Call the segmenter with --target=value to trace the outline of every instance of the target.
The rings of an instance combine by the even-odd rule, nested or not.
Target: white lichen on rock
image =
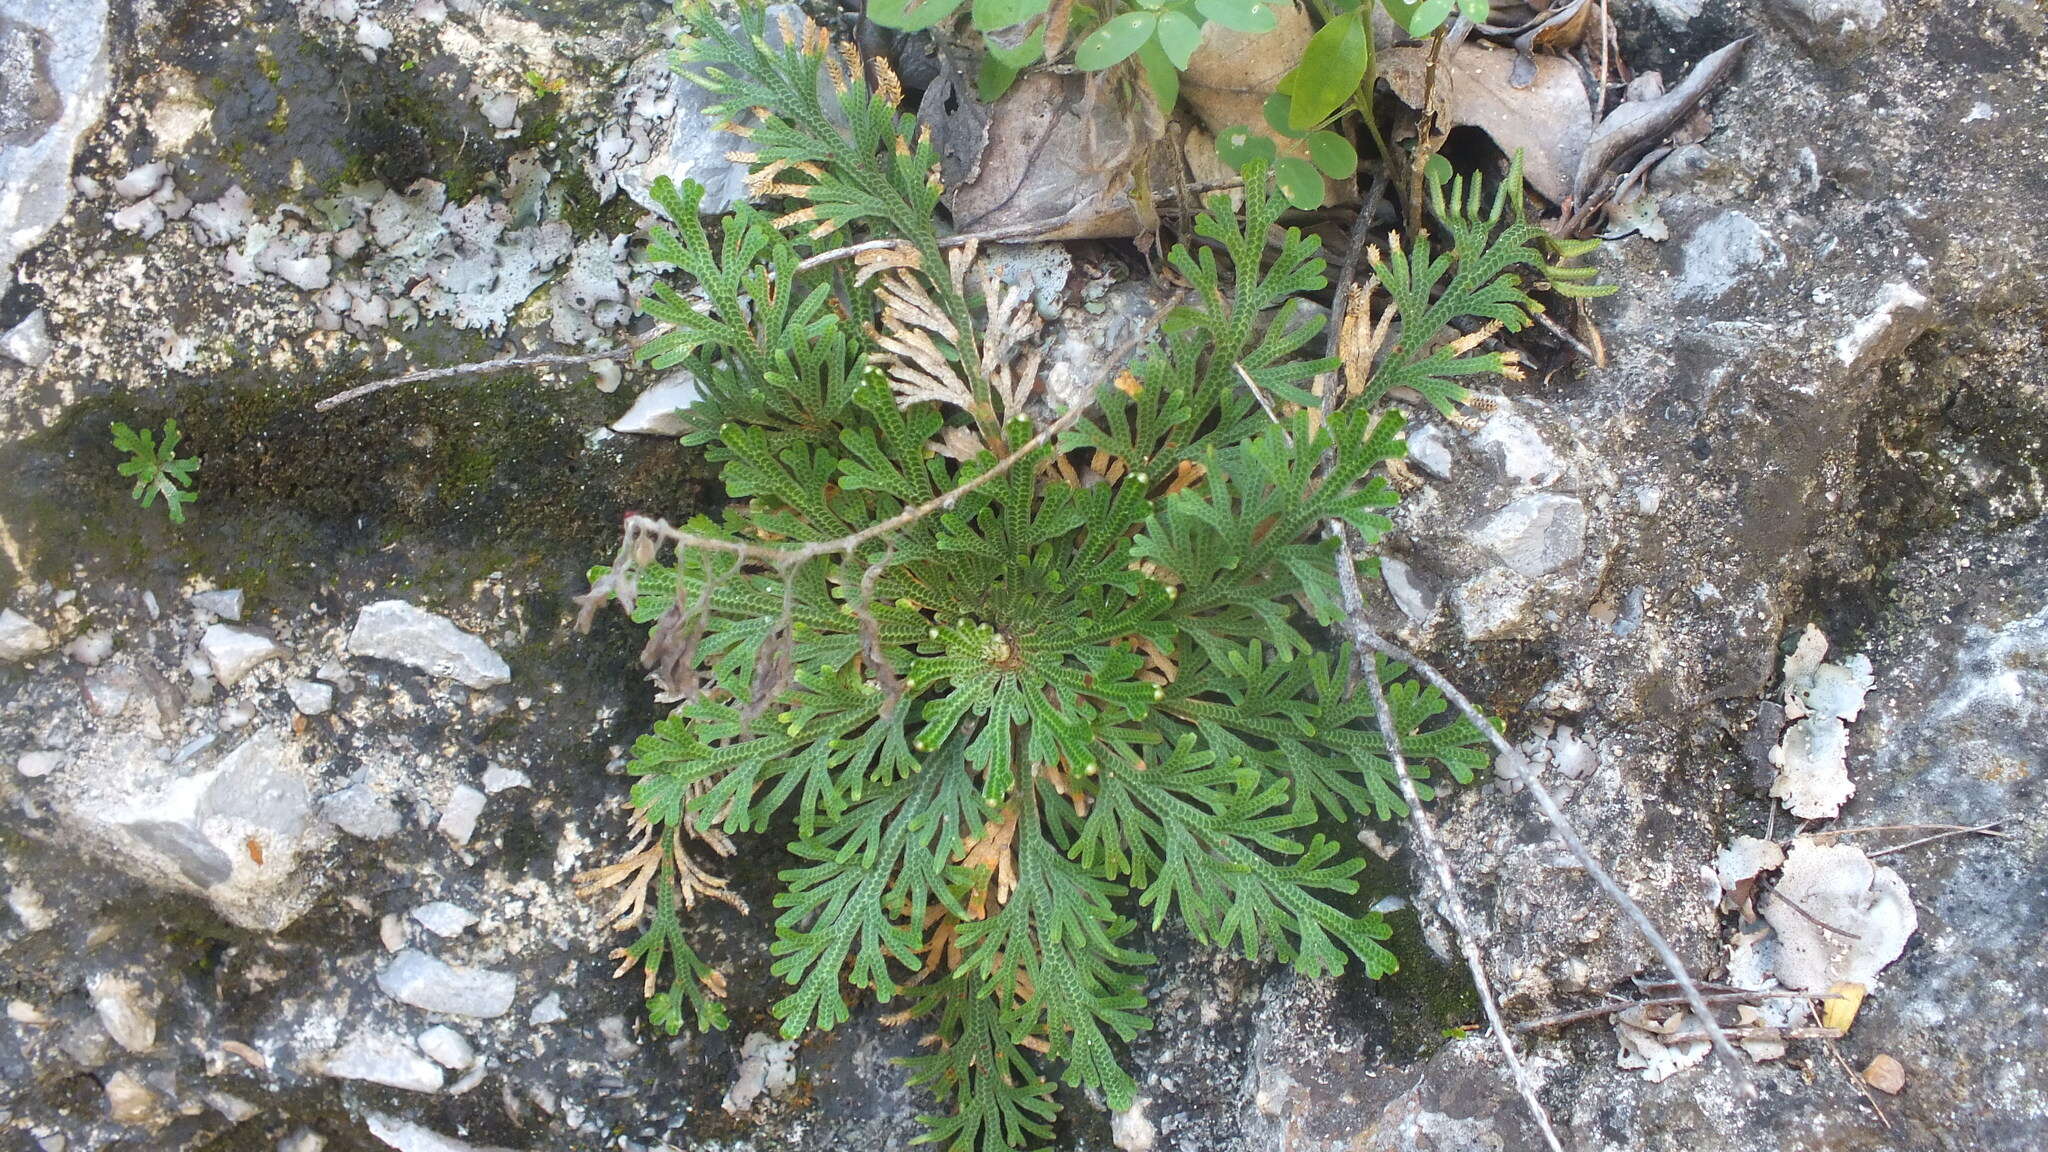
[[[1785,661],[1782,690],[1786,717],[1793,722],[1769,756],[1780,772],[1769,794],[1782,799],[1789,812],[1803,819],[1833,818],[1856,789],[1847,772],[1848,737],[1847,725],[1859,716],[1863,700],[1875,681],[1869,659],[1859,654],[1838,664],[1822,663],[1829,641],[1817,628],[1809,624],[1796,649]]]

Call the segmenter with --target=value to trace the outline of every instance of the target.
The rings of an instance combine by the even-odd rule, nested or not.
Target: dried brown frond
[[[1014,803],[1004,807],[1000,820],[987,823],[978,835],[964,838],[961,865],[982,873],[966,903],[971,920],[982,920],[993,909],[1005,905],[1016,885],[1015,835],[1017,831],[1019,815]]]
[[[979,359],[982,375],[990,382],[1001,405],[1001,418],[1006,422],[1024,415],[1026,404],[1039,388],[1040,351],[1027,343],[1042,331],[1044,322],[1027,288],[1005,284],[994,274],[985,273],[982,279],[983,294],[988,306]]]
[[[634,839],[633,846],[616,862],[576,874],[571,879],[581,897],[590,899],[609,889],[620,888],[616,902],[604,917],[616,931],[627,931],[639,924],[646,910],[650,887],[660,874],[665,855],[673,861],[677,891],[686,908],[694,908],[699,898],[721,901],[745,915],[749,910],[745,899],[730,889],[728,880],[698,867],[683,848],[680,828],[671,830],[665,836],[636,811],[629,827]],[[732,845],[721,836],[723,854],[730,854]]]
[[[1372,376],[1375,363],[1390,334],[1397,308],[1391,300],[1375,322],[1372,313],[1371,291],[1359,291],[1350,294],[1350,302],[1340,328],[1339,345],[1347,396],[1355,398],[1365,393]],[[1377,263],[1379,254],[1375,248],[1369,258]],[[1399,253],[1397,236],[1394,241],[1397,259]]]
[[[1500,321],[1492,320],[1470,333],[1451,341],[1446,347],[1455,355],[1462,356],[1468,353],[1501,330],[1502,326]]]
[[[1074,809],[1077,817],[1085,818],[1089,807],[1089,797],[1087,793],[1073,786],[1071,778],[1067,773],[1063,763],[1055,763],[1038,768],[1039,772],[1052,786],[1057,793],[1067,798]]]
[[[1206,466],[1197,461],[1182,461],[1177,465],[1175,473],[1166,486],[1163,495],[1169,495],[1193,486],[1206,477]]]
[[[778,26],[783,44],[799,44],[807,54],[822,54],[829,45],[829,37],[825,30],[794,9],[785,7],[777,11]]]
[[[1176,661],[1147,637],[1135,634],[1132,639],[1136,650],[1144,656],[1146,661],[1146,670],[1139,673],[1140,678],[1153,683],[1170,684],[1178,679],[1178,666]]]
[[[891,106],[901,106],[904,95],[902,84],[887,59],[881,56],[875,56],[870,59],[870,67],[874,77],[873,87],[876,94]],[[898,152],[908,154],[908,143],[899,135],[896,145]]]
[[[783,215],[772,221],[772,226],[778,230],[786,231],[800,224],[810,223],[820,218],[816,207],[808,205]]]
[[[930,443],[934,451],[951,459],[963,461],[975,459],[982,453],[990,450],[990,445],[971,428],[955,425],[944,428],[939,438]]]
[[[856,267],[855,284],[859,286],[876,276],[894,269],[920,269],[924,258],[918,249],[906,243],[899,243],[854,253],[853,260]]]

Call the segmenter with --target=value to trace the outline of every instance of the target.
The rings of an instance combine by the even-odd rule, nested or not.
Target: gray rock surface
[[[1769,0],[1768,11],[1819,60],[1834,65],[1847,64],[1871,50],[1884,37],[1888,12],[1883,0]]]
[[[349,835],[366,840],[384,840],[397,835],[404,825],[395,807],[367,784],[359,782],[322,797],[318,805],[321,816]]]
[[[1575,498],[1552,493],[1523,497],[1507,505],[1479,528],[1475,540],[1511,570],[1527,578],[1542,577],[1578,559],[1585,552],[1586,514],[1583,503]]]
[[[475,914],[457,905],[444,901],[435,901],[413,909],[412,917],[435,935],[445,938],[456,937],[479,920]]]
[[[463,631],[451,621],[400,600],[385,600],[363,607],[347,642],[352,655],[389,660],[481,690],[509,682],[511,669],[483,640]]]
[[[31,0],[0,0],[0,282],[12,287],[12,268],[19,255],[37,243],[65,213],[72,192],[71,171],[74,153],[102,115],[113,77],[106,0],[74,0],[54,5]]]

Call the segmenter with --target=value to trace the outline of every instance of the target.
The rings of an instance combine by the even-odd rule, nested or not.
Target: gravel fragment
[[[0,610],[0,660],[15,662],[25,661],[48,651],[54,646],[54,640],[47,631],[12,609]]]
[[[353,1036],[322,1063],[320,1070],[328,1077],[366,1081],[402,1090],[424,1093],[439,1093],[445,1079],[442,1067],[421,1055],[406,1038],[367,1030]]]
[[[512,973],[476,968],[455,967],[413,948],[399,952],[377,976],[378,986],[395,1000],[430,1011],[476,1018],[494,1018],[508,1012],[517,989],[517,979]]]
[[[399,600],[387,600],[363,607],[346,644],[351,654],[394,661],[480,690],[510,682],[510,667],[482,640],[461,630],[453,622]]]
[[[232,687],[262,663],[286,656],[286,650],[269,637],[255,632],[223,624],[215,624],[208,627],[202,637],[200,647],[215,678],[224,686]]]
[[[331,710],[334,699],[334,689],[331,685],[317,681],[300,679],[293,679],[286,682],[286,692],[296,710],[305,715],[312,716],[326,714]]]
[[[412,917],[430,931],[443,938],[454,938],[478,921],[478,917],[468,910],[447,901],[436,901],[413,909]]]
[[[466,845],[473,835],[486,801],[485,793],[466,785],[458,785],[452,792],[437,827],[456,846]]]

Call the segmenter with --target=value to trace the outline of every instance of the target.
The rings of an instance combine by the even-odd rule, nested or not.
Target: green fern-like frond
[[[161,444],[157,443],[155,433],[147,429],[137,431],[120,422],[112,423],[111,430],[115,448],[130,456],[117,467],[118,474],[135,479],[131,496],[146,508],[159,496],[163,496],[170,521],[182,524],[185,520],[184,505],[197,501],[192,474],[201,466],[198,458],[178,458],[175,452],[182,436],[174,419],[167,419],[163,427]]]
[[[1496,330],[1519,333],[1543,307],[1530,293],[1538,287],[1577,297],[1606,295],[1614,286],[1593,284],[1596,269],[1564,263],[1591,250],[1595,242],[1562,240],[1526,218],[1520,154],[1516,154],[1506,178],[1496,185],[1489,203],[1480,180],[1461,176],[1430,185],[1430,205],[1451,243],[1438,251],[1426,234],[1404,244],[1397,238],[1384,258],[1376,252],[1368,267],[1389,295],[1401,328],[1397,340],[1373,372],[1362,401],[1372,405],[1397,389],[1411,389],[1448,417],[1471,397],[1462,381],[1477,376],[1519,376],[1513,353],[1473,351],[1476,338],[1443,338],[1455,323],[1464,323],[1482,336]]]

